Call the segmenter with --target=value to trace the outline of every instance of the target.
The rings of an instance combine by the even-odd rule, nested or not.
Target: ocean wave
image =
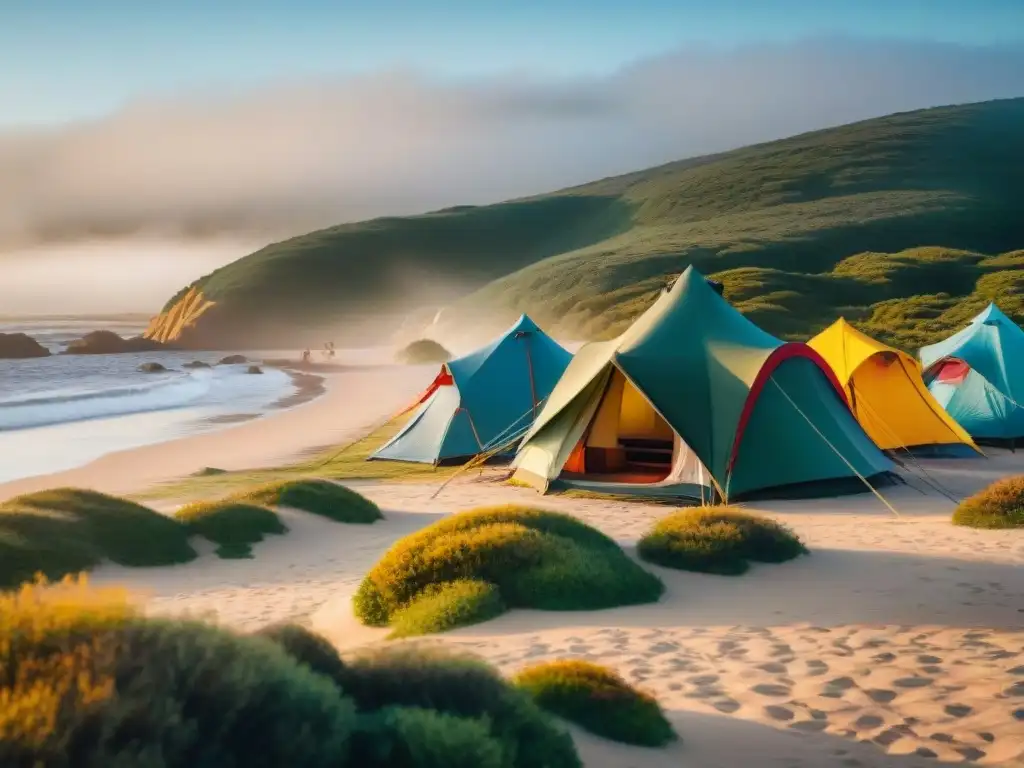
[[[226,369],[222,371],[201,370],[189,373],[159,374],[155,381],[90,390],[62,389],[36,393],[23,397],[0,399],[0,432],[79,421],[229,402],[253,389],[263,389],[272,382],[252,380],[264,378]]]

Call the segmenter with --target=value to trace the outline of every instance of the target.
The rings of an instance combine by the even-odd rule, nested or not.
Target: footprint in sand
[[[753,692],[763,696],[776,697],[788,697],[791,693],[791,689],[787,686],[775,684],[760,684],[749,689]]]
[[[985,757],[987,753],[984,751],[977,748],[967,746],[969,747],[960,747],[955,750],[958,753],[967,760],[972,762],[977,761]]]
[[[730,698],[725,698],[714,702],[712,704],[715,709],[725,714],[732,714],[739,710],[741,707],[740,703]]]
[[[768,717],[777,721],[789,721],[794,719],[795,715],[793,711],[786,707],[775,705],[767,705],[763,708]]]
[[[931,734],[929,738],[937,742],[948,744],[952,744],[956,739],[951,735],[946,733],[939,732]]]
[[[782,674],[788,671],[786,665],[778,662],[768,662],[757,666],[757,668],[771,674]]]
[[[1020,676],[1024,676],[1024,665],[1022,665],[1009,670],[1008,669],[1008,674],[1013,675]]]
[[[882,717],[875,715],[863,715],[854,722],[855,729],[860,730],[869,730],[879,727],[884,724],[884,720]]]
[[[896,692],[886,689],[870,689],[865,691],[865,695],[876,703],[884,704],[892,702],[897,696]]]
[[[893,683],[896,687],[908,689],[926,687],[933,683],[933,679],[927,677],[913,676],[895,680]]]
[[[876,663],[883,664],[889,663],[896,660],[897,656],[895,654],[888,652],[877,654],[872,657],[872,661]]]
[[[808,660],[805,662],[808,669],[807,676],[819,676],[827,673],[829,670],[827,663],[819,660]]]
[[[828,722],[823,720],[809,720],[807,721],[801,721],[792,723],[788,729],[806,733],[819,733],[828,728]]]
[[[719,680],[719,676],[711,674],[712,675],[700,675],[688,678],[688,682],[698,686],[705,686],[713,684]]]
[[[944,706],[945,713],[956,718],[964,718],[973,712],[973,708],[967,705],[952,704]]]
[[[1024,696],[1024,682],[1019,682],[1014,684],[1008,688],[1004,691],[1004,695],[1015,697]]]

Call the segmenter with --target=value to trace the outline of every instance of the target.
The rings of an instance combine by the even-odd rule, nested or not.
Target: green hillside
[[[812,334],[842,313],[890,340],[912,347],[946,332],[994,297],[1009,314],[1024,321],[1024,251],[1024,98],[899,114],[706,157],[687,160],[538,197],[491,206],[458,208],[414,217],[380,219],[316,232],[271,246],[219,270],[193,284],[214,307],[194,322],[194,343],[223,335],[246,342],[270,325],[293,328],[364,312],[409,290],[408,274],[458,279],[460,286],[482,286],[446,311],[443,322],[458,329],[504,323],[523,310],[552,330],[577,337],[599,337],[615,333],[646,307],[669,278],[691,264],[725,282],[727,297],[769,331],[788,337]]]

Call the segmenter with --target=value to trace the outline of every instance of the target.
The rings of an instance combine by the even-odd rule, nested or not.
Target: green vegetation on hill
[[[354,597],[355,614],[366,624],[374,626],[395,625],[400,634],[417,634],[490,619],[505,606],[552,610],[589,610],[657,601],[663,590],[662,582],[632,561],[614,541],[572,517],[548,511],[510,505],[484,508],[453,515],[397,542],[367,574]]]
[[[94,590],[74,581],[52,586],[34,586],[0,597],[0,741],[0,764],[7,766],[303,766],[307,768],[581,768],[572,739],[524,694],[483,664],[448,654],[403,648],[383,650],[344,661],[327,641],[304,629],[289,626],[245,636],[211,624],[145,618],[118,590]]]
[[[669,568],[726,575],[737,575],[748,571],[750,561],[766,563],[781,563],[807,553],[807,549],[796,535],[785,526],[771,519],[727,507],[707,507],[680,511],[661,519],[638,543],[638,554],[646,561]]]
[[[997,481],[986,488],[962,501],[954,511],[952,518],[954,524],[969,527],[991,529],[1024,528],[1024,476],[1014,476]]]
[[[541,707],[600,736],[625,743],[651,747],[662,746],[678,738],[654,697],[630,686],[620,675],[603,666],[580,660],[558,660],[531,665],[520,671],[512,680],[516,685],[530,694]]]
[[[130,501],[89,490],[60,488],[19,496],[0,504],[0,589],[14,587],[41,574],[51,580],[94,568],[105,560],[127,566],[157,566],[188,562],[198,555],[189,543],[187,531],[175,521],[153,510]]]
[[[787,337],[809,337],[842,314],[891,343],[911,348],[949,332],[989,300],[996,300],[1010,316],[1023,321],[1024,207],[1024,98],[903,113],[705,157],[690,159],[537,197],[490,206],[464,207],[414,217],[381,219],[324,230],[273,245],[202,278],[193,285],[216,305],[196,322],[194,340],[260,335],[263,326],[300,323],[400,298],[412,281],[402,276],[416,270],[439,277],[457,277],[460,286],[487,285],[443,312],[442,326],[482,328],[483,320],[502,326],[524,310],[548,330],[583,338],[607,337],[621,330],[654,299],[667,280],[690,264],[725,283],[727,297],[769,331]]]

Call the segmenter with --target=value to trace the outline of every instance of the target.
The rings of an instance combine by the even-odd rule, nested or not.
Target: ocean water
[[[216,429],[244,419],[261,417],[297,393],[293,378],[281,370],[265,367],[263,375],[247,374],[245,365],[186,370],[181,365],[194,359],[213,364],[227,353],[149,352],[113,355],[62,355],[26,360],[0,360],[0,482],[77,467],[109,453]],[[146,320],[139,317],[99,318],[68,318],[0,319],[0,332],[25,332],[55,353],[85,333],[102,328],[127,336],[141,334]],[[154,361],[168,368],[167,373],[141,373],[137,366]]]

